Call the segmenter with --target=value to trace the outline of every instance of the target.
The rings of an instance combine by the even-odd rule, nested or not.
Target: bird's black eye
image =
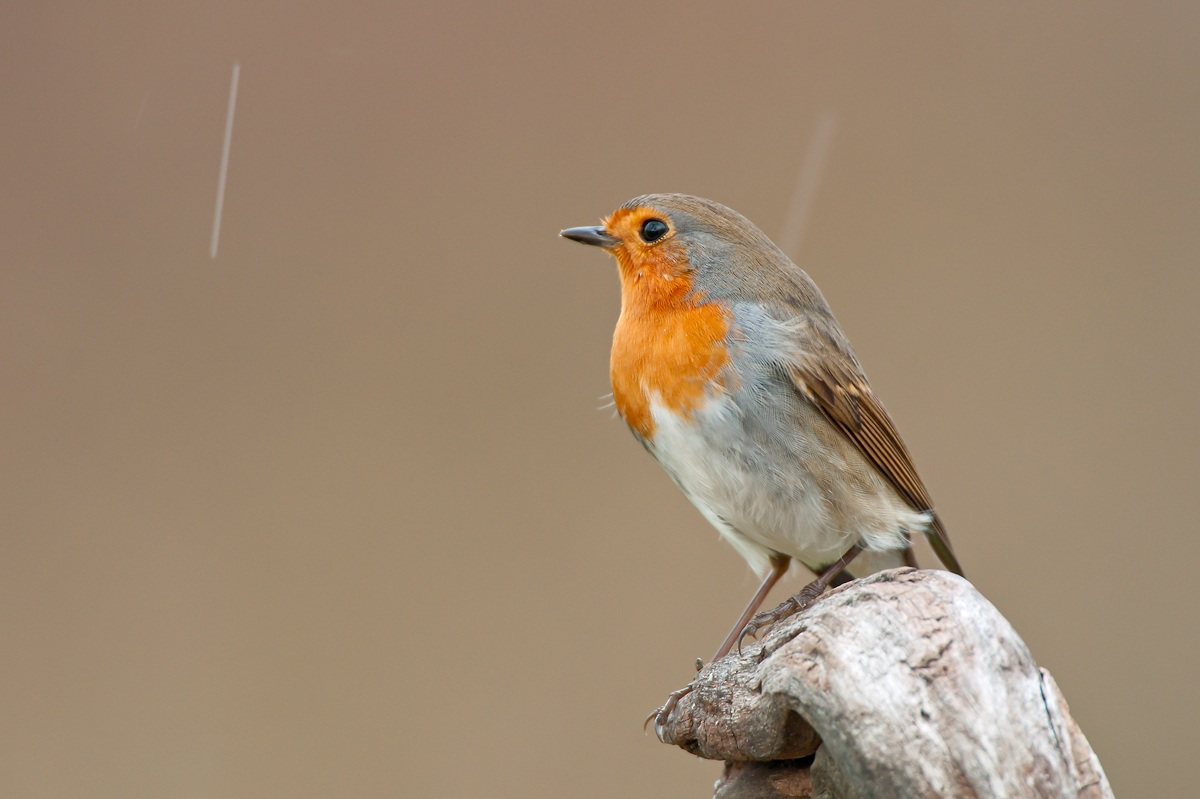
[[[661,220],[656,218],[652,218],[644,221],[640,228],[640,236],[645,243],[653,243],[659,240],[668,232],[669,228],[667,224]]]

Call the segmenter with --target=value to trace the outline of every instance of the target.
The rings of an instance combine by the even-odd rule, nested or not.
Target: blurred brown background
[[[786,227],[805,153],[823,114],[837,121],[797,258],[822,286],[920,464],[972,580],[1008,617],[1059,682],[1120,795],[1186,796],[1197,698],[1195,483],[1200,223],[1200,14],[1191,3],[759,3],[706,10],[687,3],[405,5],[351,1],[309,9],[281,3],[9,4],[1,37],[0,391],[0,792],[7,796],[707,796],[720,770],[642,735],[641,719],[717,645],[755,581],[607,409],[607,346],[619,304],[612,260],[556,237],[644,191],[687,191],[727,202],[777,237]],[[242,66],[218,258],[208,253],[231,69]]]

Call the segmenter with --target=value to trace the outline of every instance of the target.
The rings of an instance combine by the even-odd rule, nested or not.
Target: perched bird
[[[569,228],[561,236],[606,250],[617,259],[622,301],[611,352],[610,375],[616,408],[633,433],[702,514],[764,580],[713,659],[720,659],[747,635],[806,606],[845,571],[858,575],[914,563],[910,536],[924,533],[946,568],[962,573],[944,528],[888,414],[871,389],[848,340],[814,282],[745,217],[716,202],[681,194],[652,194],[631,199],[596,226]],[[818,579],[773,611],[755,614],[793,558],[813,571]]]

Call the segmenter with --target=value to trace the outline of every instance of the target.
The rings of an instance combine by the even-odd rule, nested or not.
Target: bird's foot
[[[760,630],[767,631],[777,623],[808,608],[824,591],[828,587],[818,580],[809,584],[797,594],[788,598],[774,608],[755,614],[742,630],[739,636],[737,647],[740,655],[743,641],[748,637],[754,638]]]
[[[694,690],[696,684],[694,680],[682,688],[669,694],[664,705],[649,714],[644,723],[644,729],[653,719],[656,736],[662,741],[664,727],[672,712],[682,698]]]

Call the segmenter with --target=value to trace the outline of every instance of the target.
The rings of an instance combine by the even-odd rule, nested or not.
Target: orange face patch
[[[622,242],[610,250],[618,261],[622,293],[622,308],[615,332],[610,362],[610,372],[615,404],[627,424],[644,439],[652,439],[655,427],[651,412],[651,401],[657,399],[667,410],[689,417],[702,402],[711,383],[719,388],[728,356],[724,343],[728,330],[728,313],[717,304],[701,304],[694,292],[685,248],[674,237],[674,230],[652,245],[641,241],[638,231],[649,217],[669,221],[649,208],[620,209],[604,221],[607,232]]]

